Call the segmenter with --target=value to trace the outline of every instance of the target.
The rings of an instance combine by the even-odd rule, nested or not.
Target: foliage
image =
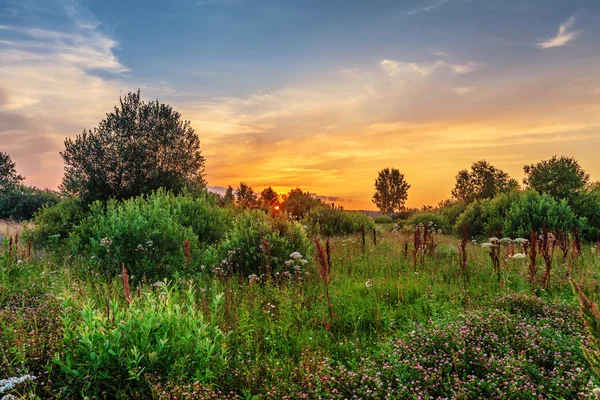
[[[0,152],[0,194],[6,190],[14,186],[19,184],[23,181],[23,177],[17,173],[15,164],[12,160],[9,154],[4,152]]]
[[[19,221],[27,220],[31,219],[38,210],[45,206],[51,206],[59,202],[59,198],[58,194],[50,190],[43,190],[33,187],[22,185],[14,185],[0,192],[0,219],[7,219]]]
[[[548,195],[529,191],[516,198],[511,204],[504,219],[503,228],[503,232],[505,236],[516,237],[527,237],[530,231],[541,232],[545,225],[551,231],[557,229],[569,230],[574,226],[583,226],[585,221],[577,218],[565,200],[558,201]]]
[[[198,266],[189,264],[189,256],[198,254],[199,246],[207,246],[223,240],[232,222],[228,210],[217,207],[212,198],[207,196],[194,197],[188,196],[177,196],[160,191],[149,196],[130,199],[120,203],[111,199],[105,206],[98,202],[91,206],[91,215],[79,225],[70,241],[72,249],[75,253],[87,254],[92,258],[88,263],[115,272],[120,270],[122,264],[136,276],[160,277],[172,275],[177,269],[182,272]],[[185,255],[184,246],[185,241],[189,241],[191,254]]]
[[[378,172],[378,177],[375,182],[375,193],[372,200],[381,212],[391,214],[397,211],[404,209],[404,205],[408,197],[408,190],[411,186],[404,180],[404,175],[398,169],[392,168],[386,168]]]
[[[334,206],[325,205],[321,205],[311,209],[306,215],[303,221],[311,233],[326,236],[335,236],[352,234],[361,231],[363,227],[370,232],[375,226],[374,221],[364,213],[360,212],[350,212]]]
[[[198,255],[199,247],[205,247],[223,240],[233,223],[229,210],[218,207],[214,198],[207,195],[196,197],[185,195],[177,196],[160,190],[152,195],[130,199],[123,202],[109,201],[105,206],[97,201],[91,208],[91,215],[78,226],[70,242],[73,252],[91,256],[90,264],[113,271],[120,271],[122,263],[136,276],[160,277],[170,276],[175,272],[190,272],[199,265],[189,265],[189,257]],[[190,254],[185,254],[184,244],[188,241]]]
[[[88,209],[79,198],[62,198],[55,206],[41,208],[35,215],[34,220],[34,228],[31,233],[34,240],[43,246],[55,246],[64,241],[85,216],[87,215]]]
[[[186,187],[203,187],[204,158],[201,154],[199,139],[188,121],[182,121],[179,113],[173,110],[171,106],[154,101],[147,103],[141,100],[139,89],[137,93],[128,93],[125,97],[120,99],[120,105],[92,130],[85,130],[73,140],[68,137],[65,141],[65,149],[61,154],[65,163],[65,174],[60,188],[66,193],[80,197],[87,203],[97,200],[105,201],[111,198],[125,199],[154,191],[163,188],[179,193]]]
[[[452,226],[448,222],[443,216],[436,213],[428,212],[424,212],[422,213],[418,213],[412,216],[407,222],[408,225],[413,225],[415,226],[420,224],[427,225],[431,225],[433,222],[433,228],[438,229],[442,229],[443,232],[449,232],[452,230]]]
[[[91,213],[75,230],[69,240],[72,253],[87,256],[87,264],[113,276],[120,271],[123,264],[137,278],[144,276],[153,279],[172,275],[175,271],[182,270],[186,262],[183,245],[187,241],[191,242],[194,253],[198,250],[198,237],[190,227],[183,226],[165,203],[156,197],[138,197],[120,203],[114,200],[109,200],[105,206],[99,202],[92,203]]]
[[[524,166],[525,177],[523,183],[528,187],[540,193],[549,195],[557,199],[570,199],[577,193],[586,187],[589,181],[589,176],[574,158],[562,156],[560,157],[554,156],[550,159],[541,161],[536,164],[528,165]]]
[[[389,224],[394,222],[392,218],[393,217],[391,217],[387,215],[378,215],[373,219],[375,223],[380,224]]]
[[[260,203],[262,207],[269,209],[278,209],[281,203],[279,194],[271,187],[267,187],[261,192],[260,197]]]
[[[460,201],[449,201],[442,202],[435,211],[437,213],[441,215],[447,221],[449,225],[454,226],[456,222],[462,213],[466,210],[468,205],[464,202]]]
[[[495,167],[483,159],[472,164],[470,173],[467,169],[458,172],[456,179],[456,183],[452,193],[454,199],[468,203],[477,200],[492,198],[501,193],[508,192],[518,187],[517,181],[509,177],[507,173],[502,170]]]
[[[241,182],[235,193],[235,199],[237,205],[243,208],[256,208],[258,204],[258,199],[256,194],[252,188],[248,185],[243,182]]]
[[[294,219],[298,221],[302,220],[306,214],[314,207],[323,204],[315,195],[303,190],[299,188],[296,188],[291,190],[288,194],[284,195],[281,205],[282,209]]]
[[[158,377],[170,379],[176,381],[191,380],[207,384],[221,377],[227,365],[228,355],[226,336],[213,322],[205,320],[202,310],[196,303],[196,289],[192,286],[178,293],[174,288],[162,283],[153,290],[135,297],[127,307],[120,302],[111,301],[108,312],[104,304],[86,303],[80,311],[72,299],[66,298],[63,316],[64,334],[64,351],[54,359],[61,372],[59,384],[63,387],[63,395],[69,397],[84,393],[88,396],[100,398],[118,390],[122,395],[139,398],[148,397],[150,384]],[[217,294],[211,301],[211,315],[217,315],[222,305],[222,294]]]
[[[252,274],[261,275],[285,270],[285,261],[289,260],[290,254],[296,251],[305,256],[310,255],[310,244],[302,227],[299,223],[275,216],[271,217],[259,210],[245,210],[236,215],[232,229],[228,233],[226,238],[207,252],[204,259],[206,265],[213,267],[213,272],[219,275],[239,274],[243,276],[248,276]]]
[[[573,281],[571,281],[574,291],[577,293],[580,305],[580,316],[583,322],[589,336],[589,341],[582,344],[582,350],[596,378],[600,379],[600,312],[598,309],[597,304],[589,299],[585,294],[580,285]]]
[[[586,222],[582,229],[582,237],[588,241],[595,241],[600,239],[600,188],[589,191],[582,191],[571,197],[570,206],[576,215],[581,218],[585,218]]]

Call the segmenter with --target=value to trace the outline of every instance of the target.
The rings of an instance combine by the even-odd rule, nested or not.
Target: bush
[[[352,234],[361,231],[363,226],[367,230],[372,230],[375,226],[374,220],[361,212],[349,212],[332,206],[322,205],[313,208],[308,212],[303,221],[308,227],[309,231],[313,234],[319,234],[325,236],[335,236]]]
[[[88,209],[79,198],[65,198],[55,205],[50,207],[44,207],[35,214],[34,221],[34,230],[30,233],[37,244],[44,246],[55,246],[67,239],[69,235],[77,224],[87,215]]]
[[[384,215],[379,215],[374,218],[374,222],[378,224],[387,224],[392,223],[394,222],[392,218],[390,216]]]
[[[448,202],[444,205],[435,211],[437,213],[441,215],[447,222],[450,226],[454,226],[456,222],[462,213],[466,210],[467,206],[466,202],[457,201],[455,202]]]
[[[582,238],[588,241],[593,241],[600,240],[600,188],[599,188],[589,192],[581,192],[574,196],[571,202],[571,207],[573,211],[578,217],[585,218],[586,222],[582,229]]]
[[[204,263],[213,267],[213,272],[220,274],[240,274],[244,276],[267,273],[269,268],[273,272],[281,271],[286,269],[285,262],[289,260],[291,253],[298,252],[306,258],[310,256],[310,243],[301,225],[297,222],[287,220],[281,217],[271,218],[261,210],[245,210],[235,217],[234,227],[228,234],[227,238],[207,251],[204,257]]]
[[[0,193],[0,219],[19,221],[27,220],[31,219],[40,208],[52,206],[59,202],[59,197],[55,192],[48,190],[43,190],[32,187],[22,185],[18,185]]]
[[[565,199],[558,201],[549,195],[529,191],[524,193],[512,202],[506,214],[503,225],[503,233],[505,236],[518,237],[528,237],[530,231],[541,232],[545,225],[551,231],[557,229],[569,230],[574,226],[585,227],[585,220],[577,218],[569,206]]]
[[[69,239],[73,254],[83,254],[88,256],[87,264],[113,274],[121,270],[122,263],[129,270],[132,276],[140,277],[144,274],[150,278],[156,278],[171,275],[175,270],[180,269],[186,264],[186,256],[184,252],[184,242],[190,241],[190,252],[196,253],[198,246],[198,238],[190,227],[183,227],[168,209],[161,207],[160,199],[139,197],[127,200],[121,203],[111,199],[105,206],[97,201],[91,207],[91,214],[76,229]]]
[[[80,312],[72,311],[77,306],[67,298],[62,319],[65,332],[63,351],[53,360],[61,369],[57,384],[65,389],[64,397],[79,397],[82,393],[91,398],[144,398],[149,396],[150,386],[158,379],[169,379],[173,381],[193,381],[208,384],[221,377],[227,365],[226,337],[216,325],[216,321],[206,322],[202,310],[196,303],[193,287],[181,293],[163,283],[150,292],[146,292],[140,297],[135,296],[127,308],[113,300],[110,305],[111,319],[105,314],[106,305],[86,304]],[[211,315],[217,317],[223,295],[218,295],[212,300]]]
[[[429,212],[422,212],[414,215],[407,221],[406,225],[417,225],[421,224],[426,225],[433,223],[435,229],[441,229],[445,233],[451,232],[451,226],[445,218],[441,215],[435,213]]]

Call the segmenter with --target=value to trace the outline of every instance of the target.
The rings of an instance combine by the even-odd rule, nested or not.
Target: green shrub
[[[33,231],[30,233],[35,242],[43,246],[49,246],[56,245],[62,242],[67,238],[74,228],[87,214],[88,209],[79,198],[65,198],[55,205],[50,207],[44,207],[35,214]]]
[[[455,226],[456,222],[462,213],[466,210],[467,206],[466,202],[457,201],[455,202],[449,202],[440,208],[435,211],[437,213],[441,215],[447,222],[451,226]]]
[[[76,229],[69,240],[73,254],[83,254],[88,256],[87,265],[114,273],[121,270],[122,263],[130,271],[132,276],[154,278],[172,275],[173,271],[180,270],[186,263],[186,256],[184,252],[184,241],[190,241],[190,253],[197,254],[198,244],[198,237],[191,228],[181,225],[172,212],[161,203],[161,199],[152,196],[147,199],[140,197],[127,200],[121,203],[111,199],[105,206],[99,202],[92,203],[91,214]]]
[[[331,206],[321,205],[311,209],[306,215],[303,221],[306,225],[312,234],[319,234],[325,236],[334,236],[352,234],[360,231],[363,227],[367,230],[372,230],[375,226],[374,220],[361,212],[351,212]]]
[[[301,225],[297,222],[284,219],[280,217],[272,218],[260,210],[244,210],[235,217],[235,223],[233,228],[228,234],[227,238],[207,251],[204,256],[204,263],[213,268],[213,272],[220,274],[240,274],[244,276],[266,273],[268,268],[273,272],[285,270],[285,262],[290,260],[290,253],[299,252],[305,259],[310,258],[310,243]]]
[[[589,192],[581,192],[574,196],[571,202],[571,207],[573,211],[578,217],[585,218],[586,222],[582,229],[582,238],[588,241],[593,241],[600,240],[600,188],[597,189]]]
[[[394,222],[392,218],[390,216],[384,215],[379,215],[374,218],[374,222],[378,224],[387,224],[392,223]]]
[[[226,343],[226,337],[216,325],[216,321],[206,322],[200,307],[196,305],[193,287],[181,293],[162,283],[149,292],[144,293],[141,297],[135,296],[127,308],[117,301],[110,302],[110,318],[106,313],[106,304],[87,303],[80,312],[72,311],[78,307],[69,298],[65,302],[65,310],[63,314],[64,344],[62,352],[56,355],[54,362],[60,367],[59,385],[63,387],[65,397],[78,397],[83,393],[90,398],[114,398],[118,397],[143,398],[148,396],[152,382],[160,378],[175,381],[190,380],[205,384],[210,383],[221,377],[227,365],[228,357]],[[216,319],[222,300],[222,295],[216,295],[212,302],[211,313]]]
[[[31,219],[40,208],[55,205],[60,201],[59,196],[54,192],[50,190],[43,190],[33,187],[18,185],[7,190],[0,192],[0,219],[20,221]]]
[[[433,223],[434,229],[441,229],[445,233],[451,232],[451,226],[445,218],[441,215],[435,213],[429,212],[422,212],[414,215],[407,221],[406,225],[417,225],[421,224],[426,225]]]
[[[503,232],[505,236],[516,237],[528,237],[529,233],[532,229],[538,233],[546,226],[549,230],[562,229],[568,230],[575,226],[583,227],[585,224],[585,220],[577,218],[569,206],[566,200],[562,200],[558,201],[549,195],[529,191],[524,193],[512,202],[506,214],[503,225]]]

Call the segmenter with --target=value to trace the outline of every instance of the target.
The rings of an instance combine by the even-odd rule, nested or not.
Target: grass
[[[331,239],[329,261],[323,249],[321,257],[328,266],[325,276],[311,259],[302,276],[275,276],[268,282],[242,276],[218,277],[208,272],[156,282],[141,280],[127,296],[122,278],[109,279],[83,267],[76,257],[53,254],[12,259],[5,253],[0,260],[0,379],[30,374],[37,377],[10,390],[15,396],[117,398],[493,398],[572,398],[589,396],[594,380],[579,346],[587,340],[577,313],[578,303],[567,278],[572,275],[593,300],[597,300],[600,258],[586,245],[582,256],[567,267],[556,252],[547,288],[529,283],[529,259],[506,259],[502,248],[499,269],[495,273],[488,249],[466,242],[467,263],[461,267],[458,238],[437,234],[435,251],[416,264],[412,261],[412,239],[398,232],[378,231],[376,246],[368,236],[363,254],[361,234]],[[543,259],[539,259],[538,281],[543,279]],[[406,255],[404,247],[407,238],[411,248]]]

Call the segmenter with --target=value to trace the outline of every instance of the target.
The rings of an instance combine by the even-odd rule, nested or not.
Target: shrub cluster
[[[309,229],[311,233],[326,236],[334,236],[352,234],[361,231],[363,227],[367,230],[372,230],[375,226],[373,219],[361,212],[349,212],[333,206],[321,205],[311,209],[304,218],[303,221]]]

